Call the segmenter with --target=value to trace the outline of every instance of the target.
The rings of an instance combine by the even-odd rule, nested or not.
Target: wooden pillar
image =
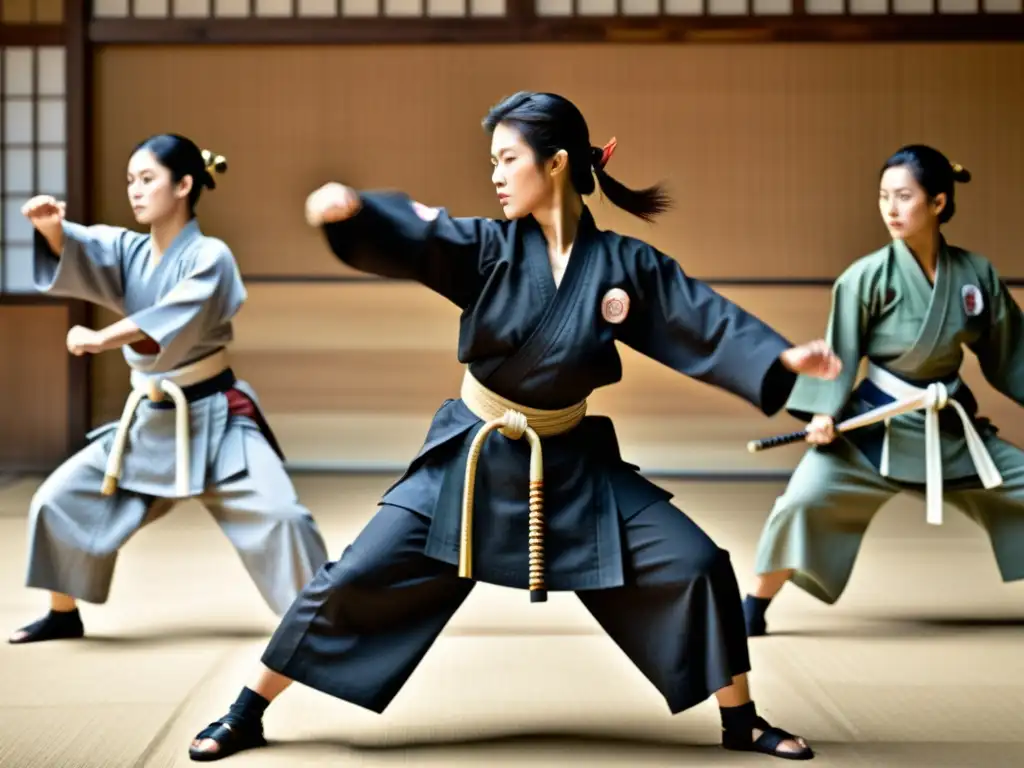
[[[91,123],[88,112],[92,97],[92,53],[88,38],[88,23],[92,13],[92,0],[64,0],[67,98],[66,105],[67,140],[67,214],[70,219],[85,223],[92,223],[92,196],[90,186],[92,158]],[[91,355],[76,357],[68,355],[67,451],[69,455],[84,446],[86,433],[91,424]],[[78,325],[90,326],[94,313],[88,303],[75,301],[68,305],[68,328]]]

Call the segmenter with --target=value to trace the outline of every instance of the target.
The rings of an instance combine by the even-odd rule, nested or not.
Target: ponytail
[[[604,168],[614,152],[618,142],[613,138],[602,148],[594,146],[591,150],[591,158],[592,168],[601,192],[612,204],[645,221],[650,222],[658,215],[672,208],[672,199],[662,185],[656,185],[640,190],[631,189],[608,174]]]

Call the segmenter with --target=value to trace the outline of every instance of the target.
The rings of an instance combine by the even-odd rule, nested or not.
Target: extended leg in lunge
[[[223,716],[198,734],[189,749],[193,760],[210,761],[265,744],[261,714],[294,681],[380,714],[387,708],[471,591],[475,582],[459,578],[456,567],[423,555],[430,520],[403,508],[384,504],[338,562],[324,566],[281,622],[262,658],[261,669]],[[658,688],[673,714],[687,710],[714,694],[720,706],[725,749],[755,751],[793,759],[808,759],[814,755],[803,739],[771,726],[757,713],[746,679],[750,668],[737,584],[728,553],[718,548],[692,521],[670,503],[655,504],[625,523],[630,582],[624,587],[577,592],[585,606],[649,681]],[[706,627],[708,611],[716,613],[716,630]]]

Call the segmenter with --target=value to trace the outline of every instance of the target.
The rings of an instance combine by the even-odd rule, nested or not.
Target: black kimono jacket
[[[562,283],[556,287],[542,230],[532,217],[509,222],[480,218],[453,218],[441,209],[428,208],[399,193],[361,193],[363,208],[351,219],[323,227],[331,248],[341,260],[360,271],[419,282],[462,308],[458,357],[481,383],[503,397],[533,408],[558,409],[581,401],[597,388],[622,379],[617,340],[681,373],[733,393],[770,415],[782,408],[796,379],[779,362],[779,354],[791,345],[782,336],[699,281],[685,275],[678,263],[640,240],[597,229],[590,211],[585,208]],[[622,459],[611,419],[589,415],[570,433],[544,439],[546,584],[551,591],[616,587],[624,583],[620,524],[650,504],[672,498]],[[474,577],[481,581],[525,589],[528,585],[528,501],[529,445],[494,433],[485,441],[477,469],[474,518]],[[455,565],[458,560],[461,502],[468,446],[483,423],[458,399],[445,400],[434,417],[423,446],[402,478],[385,493],[381,502],[404,507],[432,519],[425,554]],[[625,321],[607,323],[601,312],[602,297],[614,287],[624,290],[631,301]]]

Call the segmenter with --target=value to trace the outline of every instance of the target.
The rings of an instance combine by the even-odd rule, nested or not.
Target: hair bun
[[[201,151],[206,171],[211,174],[215,172],[221,174],[226,172],[228,167],[226,158],[222,155],[217,154],[209,150],[205,149]]]
[[[970,172],[968,170],[958,163],[953,163],[952,168],[953,178],[956,183],[966,183],[970,182],[972,177]]]

